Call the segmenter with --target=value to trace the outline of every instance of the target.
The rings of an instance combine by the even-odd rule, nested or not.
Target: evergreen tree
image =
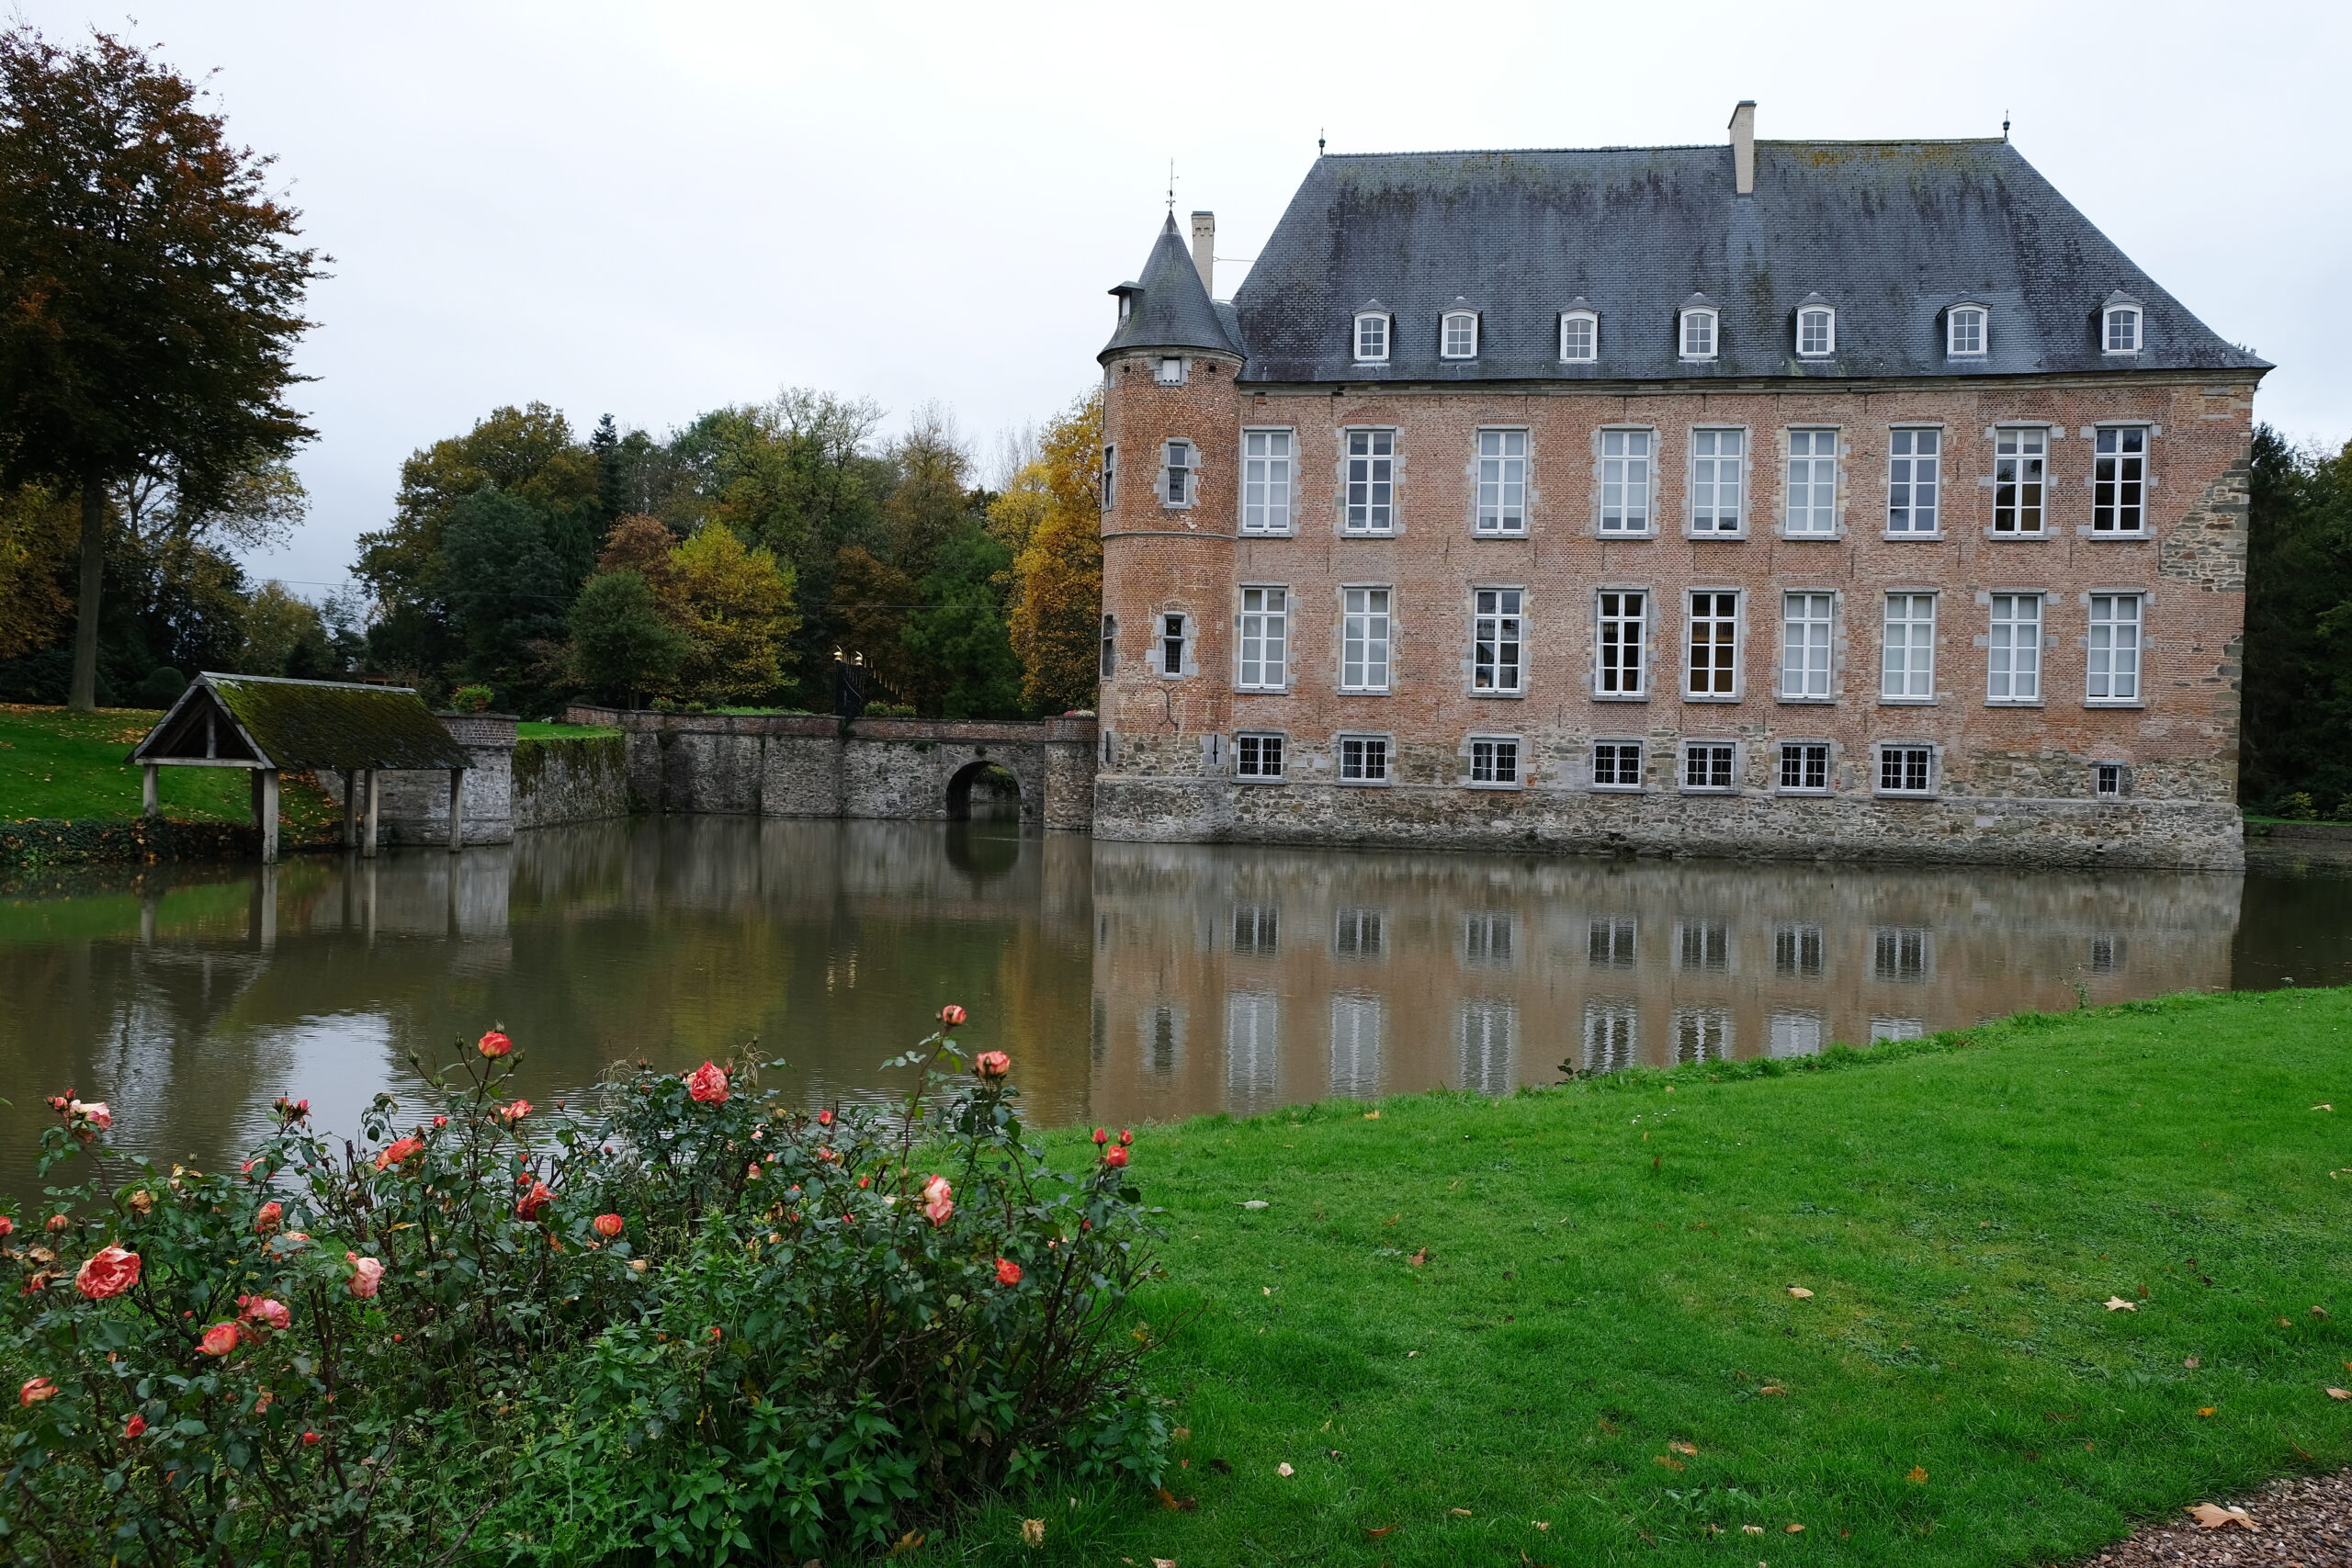
[[[450,511],[439,557],[441,576],[435,586],[464,643],[464,673],[492,687],[498,702],[517,711],[537,712],[546,706],[576,581],[549,542],[548,520],[539,508],[495,488],[484,488],[463,499]]]
[[[665,692],[676,679],[688,650],[687,638],[663,618],[654,593],[641,572],[627,568],[601,572],[591,579],[572,605],[569,616],[575,677],[595,695],[642,707],[647,692]]]
[[[910,615],[901,637],[922,668],[926,709],[945,719],[1018,716],[1021,710],[1021,668],[1010,643],[1002,605],[1012,569],[1012,552],[978,524],[967,522],[948,536],[936,550],[933,570],[922,581],[923,608]]]
[[[2267,424],[2256,429],[2251,462],[2245,632],[2243,666],[2241,799],[2255,807],[2278,808],[2290,795],[2307,795],[2320,813],[2352,821],[2352,444],[2332,456],[2295,449]]]

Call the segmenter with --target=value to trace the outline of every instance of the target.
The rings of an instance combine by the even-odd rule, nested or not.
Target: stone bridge
[[[991,768],[1001,768],[1018,782],[1021,821],[1057,829],[1091,829],[1097,726],[1093,717],[1063,717],[1035,721],[940,721],[865,718],[845,722],[828,716],[682,714],[573,705],[565,716],[570,723],[617,727],[625,732],[629,785],[648,804],[666,811],[820,818],[957,819],[967,816],[974,782]]]

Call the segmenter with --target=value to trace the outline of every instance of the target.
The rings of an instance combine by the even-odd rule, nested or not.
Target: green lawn
[[[519,721],[516,728],[518,739],[578,738],[619,735],[625,732],[616,727],[589,726],[537,721]]]
[[[1688,1068],[1488,1100],[1447,1094],[1315,1109],[1148,1130],[1135,1150],[1147,1197],[1169,1209],[1168,1281],[1137,1305],[1144,1320],[1196,1315],[1153,1364],[1189,1435],[1171,1490],[1191,1512],[1073,1487],[993,1508],[927,1554],[953,1562],[1252,1564],[2029,1564],[2086,1551],[2145,1517],[2285,1472],[2352,1463],[2352,1408],[2325,1391],[2352,1384],[2352,1252],[2344,1244],[2352,1159],[2352,992],[2293,992],[2156,1002],[1987,1026],[1827,1072]],[[1017,1545],[1023,1513],[1046,1519],[1043,1549]]]
[[[141,812],[141,771],[125,763],[130,750],[162,716],[159,710],[105,709],[85,714],[60,708],[0,705],[0,821],[48,818],[125,819]],[[250,821],[250,782],[244,769],[169,767],[161,770],[158,796],[165,817],[189,820]],[[311,787],[290,779],[281,790],[282,831],[288,843],[302,843],[339,832],[340,806]]]

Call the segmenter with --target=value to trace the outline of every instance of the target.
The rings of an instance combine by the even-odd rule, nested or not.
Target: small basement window
[[[2121,798],[2129,794],[2129,768],[2120,762],[2102,762],[2095,765],[2095,793],[2098,798],[2107,799]]]

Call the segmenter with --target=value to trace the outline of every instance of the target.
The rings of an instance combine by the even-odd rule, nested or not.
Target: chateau
[[[1230,303],[1215,299],[1213,216],[1194,212],[1190,250],[1171,214],[1136,280],[1116,287],[1117,327],[1104,351],[1103,607],[1094,829],[1098,838],[2221,867],[2243,863],[2234,788],[2252,393],[2267,365],[2199,322],[2002,140],[1886,142],[1758,141],[1744,102],[1723,146],[1319,156]]]

